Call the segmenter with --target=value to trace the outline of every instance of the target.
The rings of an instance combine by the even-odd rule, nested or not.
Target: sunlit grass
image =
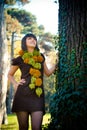
[[[8,116],[8,124],[6,125],[2,125],[0,129],[1,130],[18,130],[18,126],[17,119],[15,114],[11,114],[9,115]],[[42,122],[43,125],[49,123],[50,119],[49,121],[50,117],[50,114],[45,114],[43,118],[43,124]],[[31,125],[30,126],[29,130],[31,130]],[[29,121],[29,124],[32,124],[30,123]]]

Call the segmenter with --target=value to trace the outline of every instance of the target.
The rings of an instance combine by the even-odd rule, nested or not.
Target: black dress
[[[43,83],[41,87],[42,87],[43,93],[40,97],[37,96],[35,92],[35,89],[31,90],[29,87],[29,84],[31,80],[31,75],[29,74],[29,70],[31,67],[31,65],[24,63],[23,58],[22,60],[21,56],[18,57],[13,59],[12,61],[12,65],[16,66],[20,66],[19,67],[21,71],[21,78],[25,79],[26,81],[23,85],[19,85],[15,94],[12,107],[12,112],[25,111],[29,112],[30,113],[36,111],[43,111],[44,115],[45,113],[45,107],[44,94]],[[41,67],[42,65],[40,72],[41,70],[41,77],[43,82],[43,64],[44,60],[41,64]],[[45,60],[44,56],[42,55],[44,59]]]

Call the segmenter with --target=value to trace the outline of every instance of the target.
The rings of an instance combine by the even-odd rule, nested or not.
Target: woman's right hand
[[[20,81],[14,84],[14,88],[15,92],[16,92],[19,85],[22,85],[26,82],[25,79],[21,79]]]

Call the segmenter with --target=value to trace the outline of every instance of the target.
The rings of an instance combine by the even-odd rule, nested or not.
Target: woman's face
[[[26,44],[27,48],[31,47],[29,48],[35,48],[36,46],[36,40],[32,37],[27,37],[26,40]]]

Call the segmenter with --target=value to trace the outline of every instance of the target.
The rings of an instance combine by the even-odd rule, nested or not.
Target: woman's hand
[[[19,85],[22,85],[26,82],[25,79],[21,79],[20,81],[14,84],[14,86],[15,92],[16,92]]]

